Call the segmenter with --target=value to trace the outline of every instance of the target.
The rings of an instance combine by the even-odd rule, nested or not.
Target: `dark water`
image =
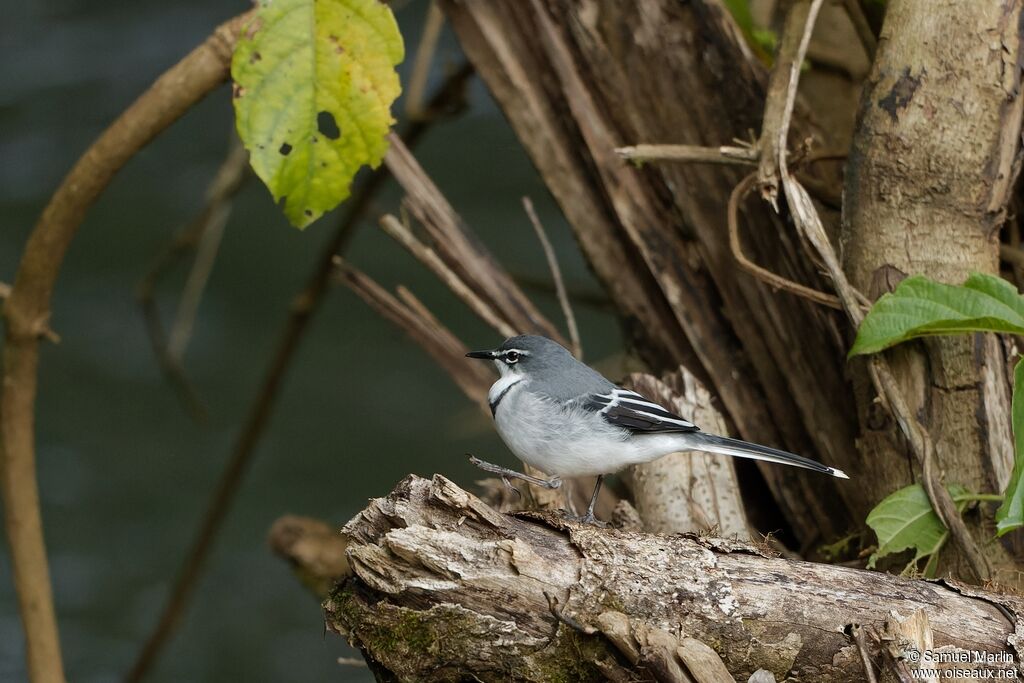
[[[193,216],[227,145],[232,115],[228,91],[221,88],[128,165],[90,213],[68,255],[55,295],[53,323],[64,342],[44,349],[38,410],[39,465],[46,530],[68,676],[76,682],[116,681],[127,668],[156,616],[265,367],[292,298],[307,276],[337,217],[331,214],[301,233],[289,227],[262,187],[250,181],[236,203],[187,354],[188,370],[212,412],[208,425],[191,422],[157,371],[132,294],[135,286],[169,236]],[[464,463],[463,452],[474,451],[508,463],[509,457],[488,423],[419,349],[346,290],[337,289],[317,316],[280,397],[279,406],[183,626],[151,680],[157,681],[369,681],[366,670],[337,667],[335,658],[353,654],[337,636],[324,636],[319,607],[266,548],[265,531],[281,513],[306,514],[341,523],[408,473],[444,473],[466,486],[479,476]],[[143,0],[96,3],[65,1],[6,5],[0,38],[0,281],[11,282],[23,242],[47,197],[86,146],[150,81],[206,36],[214,25],[245,8],[241,3]],[[473,86],[471,113],[432,132],[417,151],[421,161],[469,223],[515,273],[548,279],[543,257],[518,202],[525,193],[535,198],[572,288],[596,291],[565,224],[506,124],[479,84]],[[497,340],[415,262],[367,222],[356,237],[349,259],[388,285],[404,282],[472,346],[489,346]],[[5,545],[0,553],[0,682],[24,679],[23,646]],[[621,345],[617,329],[608,315],[577,306],[589,358],[601,358]],[[398,11],[409,53],[413,55],[426,3],[414,1]],[[179,271],[161,291],[166,319],[184,275]],[[376,211],[396,211],[399,192],[392,186],[377,199]],[[448,34],[438,59],[456,64],[460,53]],[[551,296],[537,298],[554,319],[560,319]]]

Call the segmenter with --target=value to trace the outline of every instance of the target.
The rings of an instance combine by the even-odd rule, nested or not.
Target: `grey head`
[[[567,349],[553,340],[538,335],[519,335],[506,340],[494,350],[469,352],[467,356],[473,358],[493,360],[501,376],[520,375],[530,380],[529,390],[558,400],[565,401],[595,393],[605,393],[616,386],[591,368],[575,359]]]

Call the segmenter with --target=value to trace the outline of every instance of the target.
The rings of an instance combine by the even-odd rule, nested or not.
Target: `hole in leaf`
[[[284,142],[279,149],[279,153],[284,156],[287,156],[291,152],[293,148],[288,142]]]
[[[340,130],[337,125],[335,118],[329,111],[320,111],[317,116],[317,127],[319,132],[327,138],[333,140],[340,137]]]

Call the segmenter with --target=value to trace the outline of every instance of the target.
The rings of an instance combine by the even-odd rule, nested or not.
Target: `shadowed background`
[[[134,296],[135,287],[172,234],[193,217],[225,152],[233,122],[227,87],[214,93],[129,164],[90,213],[62,268],[54,303],[53,325],[64,341],[43,349],[37,431],[44,520],[68,679],[86,682],[119,681],[151,628],[262,376],[294,295],[302,287],[337,219],[336,211],[301,232],[289,227],[263,187],[251,178],[238,195],[186,357],[187,370],[211,412],[206,425],[192,423],[159,373]],[[335,658],[354,654],[336,635],[324,636],[319,606],[266,547],[266,530],[279,515],[294,511],[340,524],[406,474],[442,472],[465,486],[481,476],[464,461],[468,450],[496,462],[513,462],[489,424],[420,350],[344,288],[334,289],[309,330],[286,381],[277,409],[179,633],[161,660],[151,680],[370,680],[367,670],[338,667]],[[93,138],[154,79],[245,4],[189,0],[171,5],[151,1],[92,3],[67,0],[9,7],[0,40],[0,282],[12,281],[23,242],[52,190]],[[522,195],[532,196],[557,251],[570,290],[597,292],[564,222],[513,135],[481,86],[472,82],[469,112],[432,130],[415,153],[458,211],[513,274],[550,282],[543,254],[519,203]],[[390,182],[361,226],[346,257],[386,285],[405,283],[471,346],[492,347],[498,338],[374,225],[377,214],[397,210],[400,194]],[[0,552],[0,681],[24,680],[23,644],[5,544]],[[622,342],[611,314],[576,305],[586,356],[592,362],[618,350]],[[427,5],[419,2],[396,6],[409,60],[400,70],[405,84]],[[179,267],[158,292],[165,322],[170,318],[186,270]],[[462,60],[449,33],[444,33],[431,83],[437,85],[443,66]],[[563,320],[552,294],[534,296],[551,320]]]

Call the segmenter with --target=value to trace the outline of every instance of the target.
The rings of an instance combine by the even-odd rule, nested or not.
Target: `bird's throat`
[[[503,377],[493,384],[488,395],[490,409],[494,417],[498,406],[512,388],[516,385],[522,382],[526,378],[521,375],[512,375],[511,374]]]

